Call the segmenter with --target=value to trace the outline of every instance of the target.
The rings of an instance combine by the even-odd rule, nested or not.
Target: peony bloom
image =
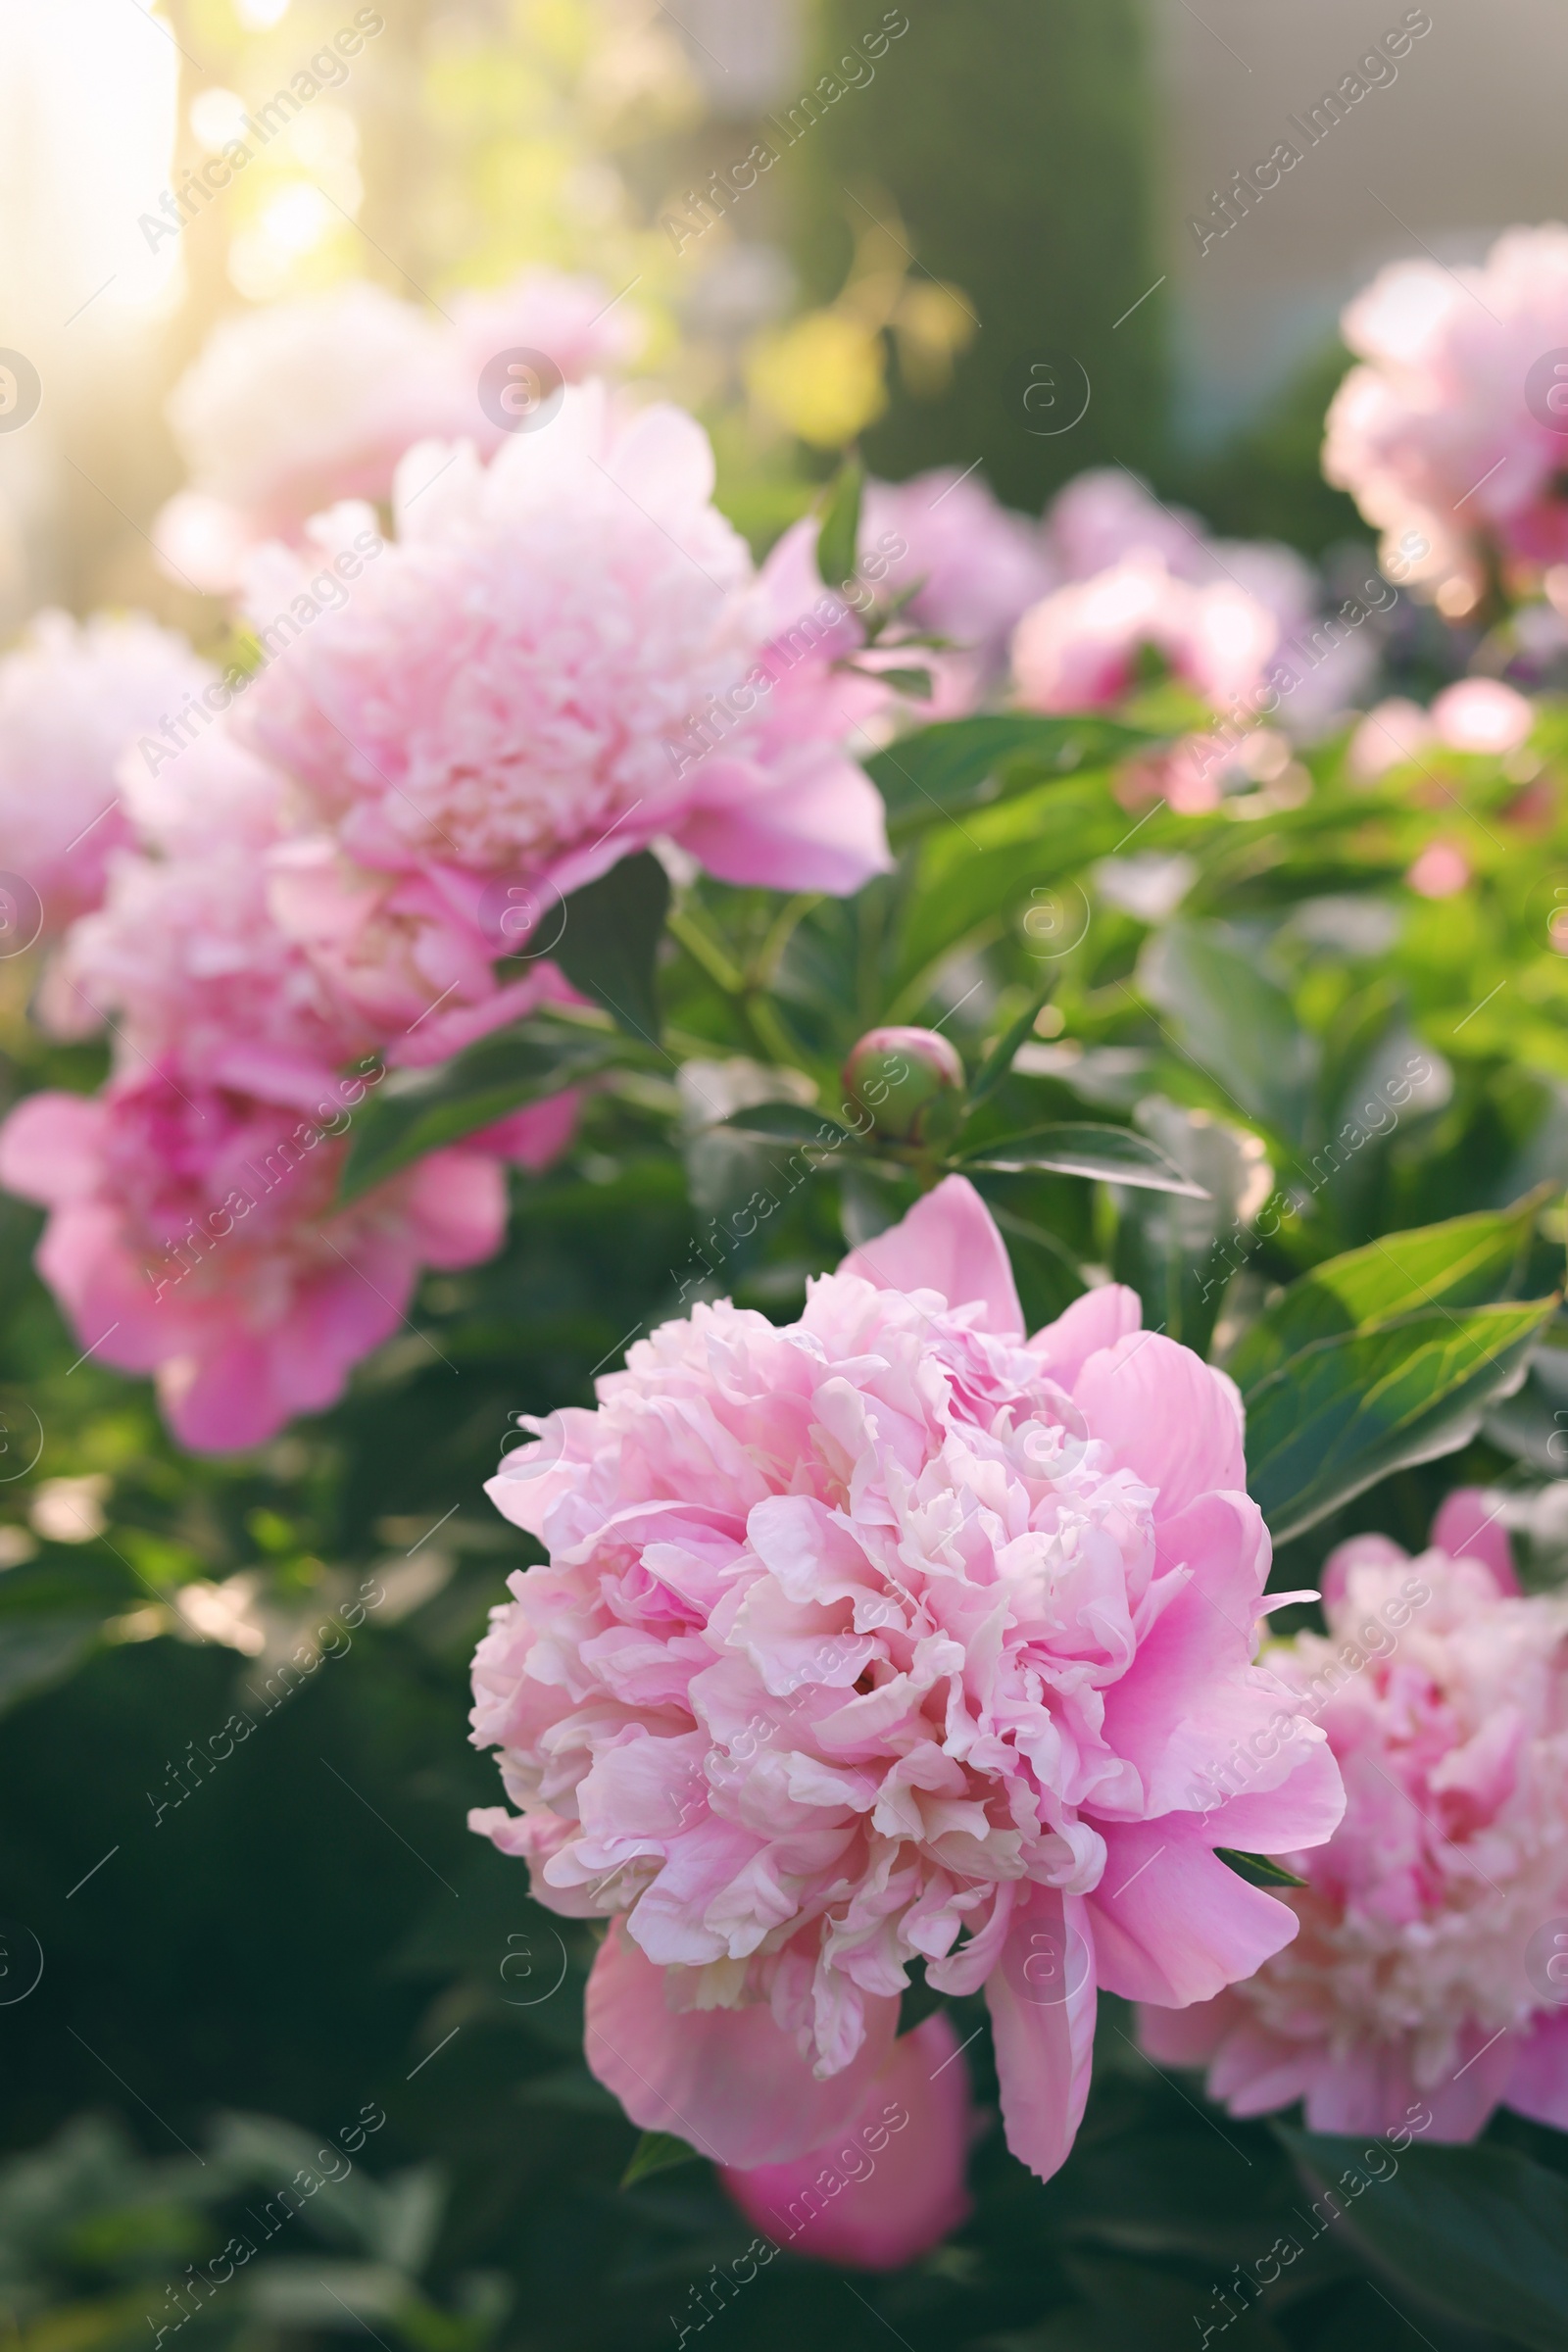
[[[886,563],[878,578],[880,594],[916,590],[904,612],[917,630],[951,640],[951,653],[913,652],[904,657],[933,669],[937,690],[926,716],[944,717],[968,711],[1005,670],[1008,642],[1021,615],[1057,583],[1035,525],[1001,505],[977,475],[939,468],[896,485],[873,481],[865,487],[859,540],[862,566]]]
[[[1562,379],[1554,372],[1553,355],[1568,345],[1568,227],[1512,228],[1496,241],[1483,267],[1450,270],[1424,259],[1387,267],[1348,308],[1342,322],[1343,339],[1364,364],[1348,373],[1329,411],[1322,466],[1329,480],[1351,493],[1366,519],[1382,530],[1384,559],[1399,579],[1413,579],[1456,617],[1472,608],[1484,588],[1489,555],[1535,571],[1568,558],[1568,507],[1558,487],[1568,451]]]
[[[145,732],[212,686],[215,673],[181,639],[141,616],[96,617],[81,625],[52,610],[37,616],[23,644],[0,660],[0,866],[28,884],[41,901],[43,926],[56,933],[101,898],[109,856],[131,832],[117,768],[122,754]]]
[[[1424,2100],[1438,2139],[1474,2137],[1499,2103],[1559,2128],[1568,2127],[1568,1996],[1560,1955],[1568,1946],[1568,1596],[1521,1597],[1504,1538],[1474,1489],[1451,1494],[1433,1527],[1433,1547],[1413,1562],[1384,1537],[1358,1537],[1330,1556],[1323,1586],[1329,1637],[1306,1633],[1268,1652],[1267,1663],[1325,1729],[1346,1780],[1348,1812],[1329,1845],[1286,1859],[1309,1885],[1290,1895],[1301,1932],[1250,1980],[1178,2015],[1148,2009],[1140,2021],[1146,2045],[1157,2060],[1209,2066],[1208,2090],[1239,2116],[1273,2111],[1303,2097],[1312,2131],[1381,2132]]]
[[[662,1328],[599,1386],[599,1407],[555,1414],[490,1484],[498,1508],[548,1545],[550,1564],[514,1576],[475,1659],[474,1742],[496,1747],[514,1804],[475,1812],[471,1825],[530,1864],[535,1896],[564,1914],[611,1920],[588,1988],[587,2058],[638,2124],[682,2134],[723,2164],[747,2169],[792,2162],[851,2127],[888,2061],[910,1962],[942,1992],[988,1991],[1009,2146],[1043,2177],[1065,2159],[1087,2097],[1096,1988],[1177,2005],[1209,1998],[1290,1939],[1295,1917],[1216,1859],[1216,1844],[1269,1850],[1327,1838],[1344,1801],[1322,1734],[1278,1735],[1249,1788],[1215,1807],[1201,1772],[1282,1718],[1275,1681],[1251,1663],[1270,1543],[1245,1483],[1240,1403],[1230,1381],[1172,1341],[1139,1332],[1137,1298],[1115,1285],[1092,1292],[1029,1342],[998,1229],[970,1185],[950,1177],[903,1221],[811,1285],[802,1320],[784,1329],[721,1300]]]
[[[742,2213],[777,2246],[845,2267],[883,2271],[904,2267],[931,2249],[965,2221],[971,2205],[964,2186],[967,2154],[978,2126],[956,2034],[946,2014],[938,2011],[898,2041],[857,2112],[831,2141],[796,2160],[747,2171],[721,2167],[719,2180]]]
[[[1157,557],[1140,551],[1091,579],[1062,588],[1033,607],[1020,621],[1012,642],[1016,697],[1026,709],[1062,712],[1112,707],[1135,687],[1143,649],[1153,648],[1180,680],[1217,709],[1257,690],[1280,636],[1277,622],[1266,607],[1235,582],[1221,579],[1200,586],[1171,572]]]
[[[568,382],[621,364],[637,346],[638,321],[595,280],[534,270],[500,290],[457,296],[449,322],[368,282],[355,281],[221,321],[171,396],[168,415],[192,483],[165,507],[155,530],[169,568],[220,594],[238,585],[249,550],[271,537],[295,542],[307,517],[341,498],[384,499],[401,456],[427,437],[467,436],[488,453],[506,436],[477,395],[485,363],[509,347],[538,350]]]
[[[340,609],[323,612],[248,688],[242,721],[250,739],[299,786],[324,846],[292,854],[307,865],[309,906],[286,914],[345,960],[374,961],[352,946],[357,925],[390,915],[466,932],[481,961],[504,945],[485,913],[514,886],[544,909],[657,836],[668,835],[725,880],[848,893],[888,863],[881,797],[843,748],[846,729],[890,700],[883,687],[833,665],[859,641],[858,623],[816,584],[811,612],[795,603],[802,551],[794,534],[757,582],[744,545],[711,505],[712,455],[699,426],[668,406],[622,416],[599,384],[568,391],[549,429],[510,440],[486,471],[469,449],[414,451],[399,471],[400,543],[383,551]],[[278,612],[304,585],[304,569],[273,549],[252,578],[257,612]],[[373,876],[410,884],[394,906]]]
[[[495,1252],[505,1232],[506,1195],[501,1163],[481,1139],[429,1156],[344,1210],[331,1207],[349,1113],[376,1077],[294,1073],[292,1094],[242,1094],[171,1066],[114,1079],[98,1099],[45,1092],[24,1099],[0,1130],[0,1184],[52,1210],[36,1259],[84,1349],[125,1371],[156,1374],[160,1404],[176,1439],[198,1451],[246,1447],[266,1441],[297,1413],[322,1410],[339,1396],[354,1364],[402,1325],[421,1267],[467,1267]]]

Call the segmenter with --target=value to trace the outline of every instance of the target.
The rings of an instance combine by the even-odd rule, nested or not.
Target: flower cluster
[[[612,1921],[588,1988],[587,2058],[633,2117],[741,2168],[792,2162],[847,2128],[887,2059],[911,1963],[942,1992],[988,1992],[1009,2145],[1043,2177],[1067,2155],[1087,2095],[1096,1987],[1173,2006],[1209,1998],[1291,1939],[1294,1914],[1227,1869],[1214,1848],[1311,1845],[1330,1836],[1344,1800],[1324,1736],[1307,1723],[1225,1804],[1202,1802],[1202,1768],[1278,1711],[1277,1683],[1252,1662],[1270,1544],[1246,1485],[1239,1401],[1226,1377],[1139,1323],[1134,1295],[1111,1285],[1028,1341],[1002,1240],[974,1190],[956,1176],[810,1290],[803,1319],[783,1329],[720,1300],[658,1331],[599,1385],[599,1408],[555,1414],[491,1482],[497,1507],[547,1544],[549,1564],[515,1575],[475,1660],[474,1741],[499,1748],[508,1808],[478,1810],[472,1826],[529,1863],[535,1896],[564,1914]]]
[[[1145,2045],[1162,2063],[1207,2065],[1209,2092],[1239,2116],[1272,2111],[1303,2098],[1312,2131],[1381,2132],[1417,2098],[1430,2105],[1437,2138],[1471,2138],[1497,2105],[1568,2129],[1568,1599],[1520,1594],[1505,1536],[1476,1490],[1458,1490],[1438,1516],[1431,1548],[1414,1562],[1385,1537],[1353,1538],[1329,1557],[1323,1590],[1330,1635],[1303,1634],[1264,1655],[1288,1698],[1310,1703],[1345,1775],[1346,1821],[1327,1846],[1286,1859],[1308,1885],[1288,1896],[1301,1931],[1250,1980],[1178,2014],[1149,2008],[1141,2017]],[[1408,1592],[1412,1565],[1429,1597],[1412,1610]],[[1399,1630],[1374,1646],[1364,1631],[1377,1621]]]
[[[1568,559],[1568,503],[1562,494],[1568,382],[1558,362],[1568,338],[1568,228],[1554,223],[1505,232],[1480,268],[1449,268],[1430,259],[1387,267],[1348,307],[1341,325],[1345,341],[1364,364],[1348,372],[1329,412],[1323,463],[1329,480],[1352,494],[1365,517],[1379,528],[1393,576],[1414,579],[1453,618],[1477,606],[1494,564],[1527,578]]]

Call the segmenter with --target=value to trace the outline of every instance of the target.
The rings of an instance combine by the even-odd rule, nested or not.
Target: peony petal
[[[718,2164],[749,2168],[790,2161],[821,2145],[853,2121],[892,2049],[899,2002],[891,1997],[866,2001],[866,2037],[851,2065],[819,2082],[762,2003],[737,2009],[674,2011],[666,2004],[663,1975],[613,1925],[596,1959],[587,1989],[585,2049],[590,2068],[640,2128],[679,2135]]]
[[[776,2245],[824,2262],[876,2271],[898,2270],[928,2251],[964,2221],[971,2206],[963,2182],[976,2119],[959,2042],[947,2012],[937,2011],[897,2043],[856,2113],[832,2138],[797,2161],[746,2170],[721,2168],[720,2182],[744,2215]]]
[[[1213,1827],[1190,1816],[1174,1815],[1140,1823],[1102,1825],[1107,1858],[1102,1884],[1086,1901],[1093,1924],[1100,1984],[1125,1998],[1177,2008],[1210,1998],[1229,1984],[1252,1975],[1262,1962],[1296,1936],[1298,1920],[1287,1904],[1248,1884],[1212,1854]]]
[[[1023,1337],[1023,1319],[1009,1261],[1003,1240],[981,1197],[967,1179],[952,1174],[918,1201],[900,1223],[847,1255],[838,1272],[855,1275],[882,1290],[936,1290],[953,1309],[977,1300],[987,1307],[983,1328],[1007,1338]]]
[[[1513,2034],[1513,2068],[1501,2100],[1515,2112],[1560,2131],[1568,2131],[1568,2006],[1551,2014],[1539,2014],[1526,2035]]]
[[[1050,1376],[1070,1390],[1090,1355],[1112,1347],[1141,1328],[1142,1310],[1138,1294],[1126,1286],[1108,1282],[1091,1290],[1074,1301],[1056,1320],[1034,1335],[1027,1344],[1030,1352],[1040,1356]]]
[[[1139,2044],[1152,2060],[1163,2065],[1196,2068],[1208,2066],[1242,2015],[1234,1994],[1226,1990],[1210,2001],[1195,2003],[1181,2010],[1141,2004],[1136,2014]]]
[[[1081,1900],[1038,1885],[1015,1909],[1007,1943],[986,1985],[1006,2140],[1010,2151],[1044,2180],[1057,2171],[1070,2151],[1087,2101],[1093,2052],[1097,1968],[1091,1929]]]
[[[1481,1488],[1463,1487],[1450,1492],[1432,1522],[1431,1546],[1455,1558],[1464,1557],[1479,1560],[1490,1570],[1501,1593],[1517,1594],[1521,1590],[1505,1526],[1501,1522],[1501,1501]]]
[[[1109,1441],[1118,1461],[1158,1490],[1155,1519],[1164,1522],[1207,1492],[1246,1492],[1242,1406],[1234,1383],[1185,1348],[1159,1334],[1140,1332],[1090,1357],[1073,1389],[1074,1399],[1096,1436]]]
[[[718,878],[736,884],[847,896],[891,866],[882,798],[864,771],[829,742],[799,748],[777,761],[778,781],[766,770],[751,769],[745,795],[720,790],[735,774],[738,762],[712,763],[713,775],[705,779],[712,797],[672,827],[673,838]]]

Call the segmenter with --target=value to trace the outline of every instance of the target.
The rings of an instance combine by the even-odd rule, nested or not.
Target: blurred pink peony
[[[1274,2111],[1304,2097],[1308,2128],[1326,2132],[1382,2132],[1424,2100],[1440,2140],[1474,2137],[1499,2103],[1562,2129],[1568,2122],[1568,1596],[1520,1597],[1504,1539],[1474,1490],[1460,1490],[1438,1515],[1433,1547],[1413,1562],[1384,1537],[1358,1537],[1330,1556],[1323,1583],[1329,1637],[1305,1633],[1266,1653],[1266,1662],[1321,1720],[1345,1775],[1348,1809],[1330,1844],[1285,1860],[1310,1885],[1290,1896],[1302,1932],[1247,1982],[1176,2015],[1148,2008],[1140,2018],[1144,2043],[1158,2062],[1209,2066],[1208,2091],[1239,2116]]]
[[[1485,586],[1489,556],[1537,569],[1568,559],[1568,504],[1557,487],[1568,456],[1563,382],[1553,371],[1553,354],[1568,346],[1568,228],[1556,224],[1506,231],[1480,268],[1449,268],[1425,259],[1385,268],[1349,305],[1341,323],[1344,339],[1364,364],[1348,373],[1329,411],[1323,464],[1328,480],[1351,493],[1367,520],[1382,530],[1384,562],[1394,578],[1414,580],[1456,617],[1472,608]]]
[[[1417,894],[1431,900],[1439,900],[1454,896],[1467,886],[1472,876],[1472,869],[1463,850],[1456,843],[1441,839],[1428,843],[1413,861],[1405,877],[1407,886]]]
[[[294,542],[306,518],[341,498],[384,499],[400,457],[421,439],[463,435],[489,453],[506,437],[477,395],[485,364],[506,348],[537,349],[567,381],[621,365],[641,339],[637,318],[595,280],[538,269],[503,288],[454,298],[449,322],[368,282],[355,281],[221,321],[171,395],[168,414],[192,482],[163,509],[154,531],[168,568],[201,587],[223,594],[238,584],[249,549],[272,536]]]
[[[61,612],[39,613],[23,643],[0,660],[0,867],[19,876],[39,895],[45,929],[56,933],[101,897],[109,854],[131,835],[118,764],[139,736],[214,686],[216,674],[180,638],[139,615],[76,622]]]
[[[858,622],[834,599],[826,622],[795,604],[802,549],[792,533],[757,582],[744,545],[711,505],[712,452],[696,422],[668,406],[622,415],[600,384],[569,391],[547,429],[511,440],[486,471],[469,449],[414,451],[399,469],[400,543],[383,551],[340,609],[322,613],[248,689],[242,722],[251,739],[294,778],[334,854],[317,853],[311,924],[332,927],[324,897],[343,865],[418,878],[492,956],[503,944],[485,922],[487,903],[514,882],[537,892],[541,908],[662,834],[727,880],[847,893],[888,863],[881,797],[843,748],[845,730],[890,699],[877,682],[833,668],[859,640]],[[278,612],[303,584],[305,566],[273,548],[252,574],[257,612]]]
[[[1279,638],[1278,623],[1266,607],[1235,582],[1221,579],[1200,586],[1170,571],[1157,556],[1140,551],[1087,581],[1059,589],[1027,612],[1012,640],[1016,698],[1026,709],[1062,712],[1113,707],[1137,684],[1139,657],[1146,647],[1157,653],[1180,680],[1217,709],[1257,689]]]
[[[1535,709],[1526,697],[1500,680],[1474,676],[1457,682],[1437,695],[1430,714],[1439,740],[1450,749],[1500,756],[1519,748],[1528,740],[1535,722]]]
[[[1281,1716],[1276,1683],[1250,1662],[1270,1545],[1245,1483],[1240,1403],[1229,1380],[1163,1336],[1139,1333],[1137,1298],[1116,1286],[1094,1290],[1028,1344],[1004,1245],[974,1189],[951,1177],[896,1226],[811,1285],[802,1321],[782,1329],[721,1300],[662,1328],[599,1386],[599,1408],[555,1414],[490,1484],[498,1508],[548,1545],[551,1563],[514,1576],[475,1659],[474,1743],[499,1747],[506,1792],[522,1811],[477,1810],[471,1825],[530,1864],[535,1896],[564,1914],[612,1920],[588,1985],[587,2059],[638,2124],[682,2134],[722,2163],[753,2170],[822,2148],[858,2115],[888,2059],[910,1960],[944,1993],[988,1989],[1009,2146],[1043,2177],[1064,2161],[1087,2096],[1097,1983],[1131,1998],[1182,2004],[1208,1998],[1289,1940],[1294,1917],[1216,1859],[1216,1844],[1270,1850],[1329,1836],[1344,1800],[1322,1734],[1298,1726],[1240,1796],[1205,1811],[1200,1770]]]
[[[1020,616],[1057,583],[1034,523],[1003,507],[977,475],[938,468],[896,485],[874,481],[865,490],[859,542],[862,566],[886,559],[887,569],[877,584],[883,597],[919,586],[904,611],[917,630],[952,640],[952,651],[913,650],[903,659],[931,668],[937,687],[927,717],[952,716],[972,709],[1005,669],[1008,642]]]
[[[196,1450],[223,1450],[262,1444],[298,1413],[322,1410],[340,1396],[352,1366],[402,1325],[421,1267],[466,1267],[495,1252],[505,1232],[506,1197],[501,1163],[480,1140],[431,1155],[344,1210],[331,1206],[350,1114],[377,1076],[373,1066],[343,1079],[325,1068],[270,1097],[214,1086],[172,1064],[115,1079],[97,1099],[44,1092],[24,1099],[0,1128],[0,1184],[52,1210],[36,1258],[84,1350],[126,1371],[156,1374],[160,1403],[176,1439]]]
[[[966,2220],[971,2204],[964,2185],[968,2152],[978,2125],[957,2036],[946,2013],[935,2012],[898,2041],[859,2108],[831,2141],[792,2161],[746,2171],[721,2167],[718,2178],[741,2212],[778,2247],[842,2266],[885,2272],[903,2267],[927,2252]]]

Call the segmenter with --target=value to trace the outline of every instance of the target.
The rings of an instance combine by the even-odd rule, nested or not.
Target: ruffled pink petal
[[[1092,1931],[1082,1900],[1037,1885],[1014,1910],[1007,1942],[986,1984],[1006,2142],[1013,2155],[1043,2179],[1049,2179],[1066,2159],[1082,2118],[1090,2082],[1097,1999],[1097,1961]]]
[[[764,2003],[738,2009],[673,2011],[666,2003],[664,1975],[615,1927],[606,1936],[587,1987],[585,2050],[590,2069],[641,2128],[681,2136],[716,2163],[748,2169],[791,2161],[823,2144],[852,2122],[892,2050],[899,2003],[892,1997],[867,1999],[865,2039],[851,2065],[819,2082]]]
[[[982,1328],[1008,1338],[1023,1337],[1023,1318],[1009,1261],[1003,1240],[983,1200],[967,1179],[952,1174],[919,1200],[898,1224],[848,1255],[838,1271],[855,1275],[881,1290],[936,1290],[953,1308],[979,1300],[987,1308]]]
[[[743,2170],[723,2168],[718,2178],[741,2212],[778,2247],[846,2267],[882,2271],[899,2269],[926,2252],[961,2224],[971,2209],[963,2179],[975,2121],[959,2040],[947,2013],[938,2011],[895,2043],[891,2056],[843,2131],[795,2162]]]
[[[1432,1524],[1431,1545],[1454,1558],[1464,1557],[1479,1560],[1490,1570],[1500,1592],[1516,1595],[1521,1590],[1498,1501],[1480,1488],[1464,1487],[1451,1491],[1440,1508]]]
[[[1537,2016],[1528,2034],[1510,2035],[1513,2047],[1512,2069],[1501,2100],[1513,2111],[1560,2131],[1568,2131],[1568,2005],[1553,2014]]]
[[[1246,1492],[1242,1407],[1233,1382],[1185,1348],[1159,1334],[1138,1333],[1090,1357],[1073,1389],[1074,1399],[1097,1437],[1109,1441],[1118,1461],[1158,1490],[1155,1520],[1167,1520],[1206,1492]]]
[[[1321,1596],[1326,1610],[1336,1605],[1344,1595],[1351,1570],[1361,1566],[1396,1566],[1403,1564],[1410,1556],[1393,1540],[1380,1534],[1369,1533],[1350,1538],[1334,1548],[1326,1558],[1320,1580]]]
[[[739,763],[714,761],[712,777],[705,776],[705,805],[694,808],[672,830],[674,839],[718,878],[737,884],[849,895],[891,866],[883,799],[863,770],[830,743],[796,746],[769,762],[766,770],[750,770],[750,791],[732,799],[723,788]]]
[[[1060,1317],[1034,1335],[1027,1344],[1030,1352],[1039,1355],[1051,1376],[1064,1387],[1072,1388],[1089,1356],[1109,1348],[1141,1328],[1141,1302],[1137,1292],[1120,1284],[1105,1284],[1089,1291],[1069,1306]]]
[[[1209,1998],[1229,1984],[1247,1977],[1297,1936],[1298,1918],[1286,1904],[1247,1883],[1214,1856],[1212,1825],[1180,1814],[1147,1822],[1102,1825],[1107,1849],[1103,1878],[1086,1903],[1093,1923],[1100,1984],[1125,1998],[1175,2007]]]

